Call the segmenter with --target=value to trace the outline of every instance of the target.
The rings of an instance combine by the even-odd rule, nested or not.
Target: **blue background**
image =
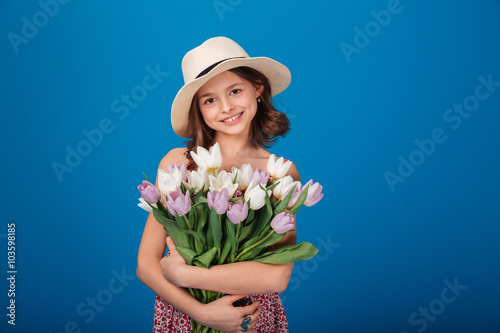
[[[391,1],[226,1],[72,1],[48,9],[52,15],[40,14],[48,0],[36,1],[0,1],[0,122],[3,188],[1,196],[1,332],[90,332],[149,332],[152,327],[154,294],[135,277],[137,251],[147,214],[136,206],[142,171],[154,178],[160,159],[172,148],[184,145],[171,129],[169,109],[176,93],[183,84],[180,62],[184,53],[211,37],[223,35],[234,39],[252,56],[269,56],[287,65],[292,73],[292,85],[275,100],[292,121],[292,132],[270,150],[295,162],[304,181],[311,178],[324,184],[324,199],[316,207],[304,209],[298,214],[299,241],[311,241],[323,250],[320,257],[296,264],[288,290],[282,294],[292,332],[500,332],[499,242],[500,226],[500,87],[480,88],[482,94],[490,93],[456,129],[442,117],[456,103],[472,102],[480,76],[500,82],[500,2],[496,0],[470,1],[445,1],[403,0],[393,9]],[[16,222],[16,327],[7,324],[7,223]],[[118,112],[110,105],[123,94],[138,93],[148,66],[164,73],[160,83],[132,108]],[[87,153],[58,178],[53,167],[54,161],[66,165],[67,151],[79,147]],[[447,139],[424,156],[413,140],[430,139],[439,127]],[[386,172],[397,174],[401,158],[411,158],[417,165],[391,187],[385,177]],[[96,144],[85,146],[83,132],[99,128],[101,121],[108,122],[108,130]],[[441,293],[453,297],[444,280],[463,286],[450,303],[441,302]],[[17,44],[9,39],[22,38],[24,24],[38,23],[37,32],[24,28],[28,38]],[[389,7],[394,11],[383,23],[375,23],[376,15]],[[96,297],[102,301],[98,312],[85,303]],[[357,47],[356,51],[345,55],[340,45]],[[418,311],[431,307],[429,320]],[[126,275],[119,281],[116,274]]]

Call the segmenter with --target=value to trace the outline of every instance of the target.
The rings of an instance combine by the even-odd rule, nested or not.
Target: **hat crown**
[[[188,52],[184,57],[182,61],[182,70],[185,84],[187,84],[195,79],[204,71],[215,64],[231,58],[249,58],[249,55],[234,41],[226,37],[215,37],[205,41],[204,43]]]

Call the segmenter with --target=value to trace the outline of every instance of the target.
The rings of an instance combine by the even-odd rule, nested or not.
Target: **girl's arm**
[[[293,267],[293,263],[285,264],[269,264],[250,261],[227,264],[214,266],[209,269],[187,265],[182,257],[175,249],[175,245],[171,239],[167,239],[167,244],[170,251],[170,255],[165,257],[161,260],[161,265],[163,276],[175,285],[190,288],[196,288],[221,292],[229,294],[257,294],[281,292],[286,289],[292,273]],[[274,250],[285,245],[291,245],[296,243],[296,231],[289,231],[279,242],[278,242],[269,249]],[[294,180],[301,181],[295,165],[291,166],[289,173]],[[295,229],[296,230],[296,221],[294,221]]]
[[[187,265],[182,257],[175,249],[175,245],[171,239],[167,237],[167,244],[170,251],[170,255],[165,257],[161,260],[161,266],[163,274],[167,279],[175,285],[190,288],[196,288],[221,292],[228,294],[260,294],[280,292],[284,291],[288,284],[293,268],[293,263],[285,264],[269,264],[250,261],[226,264],[213,266],[209,269]],[[291,234],[288,240],[296,238]],[[282,240],[293,232],[289,232]],[[280,247],[287,244],[276,245]]]
[[[165,250],[165,239],[167,235],[161,224],[156,221],[151,212],[148,217],[141,241],[138,256],[137,274],[138,278],[154,292],[170,304],[203,325],[229,332],[241,330],[240,326],[243,318],[248,315],[252,314],[252,324],[260,313],[260,303],[255,303],[245,307],[234,307],[232,303],[245,295],[226,296],[209,304],[203,304],[191,296],[185,289],[175,286],[165,279],[161,272],[160,261],[164,254]],[[166,170],[169,163],[174,164],[176,154],[170,152],[162,161],[159,167]],[[156,186],[158,186],[157,179]]]

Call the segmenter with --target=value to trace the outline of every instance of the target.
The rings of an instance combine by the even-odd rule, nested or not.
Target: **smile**
[[[237,114],[232,117],[224,119],[223,121],[222,119],[222,122],[226,122],[227,123],[232,122],[239,118],[243,113],[244,112],[241,112]]]

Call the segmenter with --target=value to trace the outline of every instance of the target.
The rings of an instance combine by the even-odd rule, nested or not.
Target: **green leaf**
[[[143,173],[146,180],[147,181],[149,181],[148,178],[144,172]]]
[[[233,180],[233,184],[236,184],[238,173],[238,171],[237,171]]]
[[[293,215],[297,214],[296,213],[301,207],[305,201],[306,200],[309,188],[309,185],[307,185],[296,203],[293,207],[289,212],[289,214]]]
[[[271,190],[275,188],[279,183],[278,181],[277,183],[269,185],[270,186],[266,187],[266,190]]]
[[[245,240],[251,234],[253,230],[253,226],[252,225],[248,225],[243,227],[241,232],[238,238],[238,242],[240,242],[240,243]]]
[[[193,237],[196,253],[197,255],[201,255],[203,253],[207,250],[207,247],[205,243],[205,238],[200,234],[202,233],[192,230],[185,230],[185,232]]]
[[[222,248],[221,255],[219,259],[217,264],[219,265],[223,264],[226,259],[226,258],[230,252],[230,251],[232,247],[232,243],[228,240],[230,239],[226,239]]]
[[[231,222],[228,218],[225,218],[225,223],[226,237],[232,244],[236,242],[236,225]]]
[[[193,258],[198,254],[195,252],[191,249],[180,247],[176,247],[176,249],[182,256],[185,260],[188,265],[192,265],[192,262]]]
[[[211,264],[211,263],[215,256],[217,252],[217,248],[213,247],[208,251],[201,255],[196,257],[193,259],[193,263],[197,266],[205,268],[209,268]]]
[[[179,226],[177,222],[164,216],[159,210],[155,209],[154,208],[153,213],[157,221],[164,226],[164,228],[167,233],[174,241],[177,246],[188,248],[190,247],[189,244],[190,244],[187,236]]]
[[[193,201],[194,201],[195,205],[196,204],[200,202],[204,199],[204,202],[206,202],[206,197],[204,197],[204,189],[205,185],[203,185],[201,190],[198,191],[194,197]]]
[[[247,217],[245,221],[244,220],[244,225],[248,225],[248,224],[252,223],[255,217],[255,210],[251,210],[249,207],[248,212],[249,212]]]
[[[191,229],[196,230],[197,228],[197,222],[198,222],[196,209],[192,209],[194,208],[192,206],[191,209],[187,214],[188,214],[188,220],[191,227]]]
[[[185,230],[188,230],[188,227],[185,220],[184,221],[184,217],[179,216],[176,211],[175,221],[178,223],[179,227]]]
[[[217,214],[214,207],[213,206],[210,210],[209,222],[214,245],[217,249],[220,256],[221,247],[222,235],[222,230],[221,226],[220,215]]]
[[[208,207],[206,204],[206,197],[205,199],[204,197],[205,201],[199,199],[200,201],[193,206],[196,211],[197,220],[196,223],[196,230],[201,232],[206,224],[208,218],[208,214],[207,209],[208,211]]]
[[[314,245],[308,242],[302,242],[297,244],[284,246],[272,252],[266,252],[252,260],[255,261],[264,263],[279,264],[283,264],[290,263],[298,261],[307,260],[315,256],[319,251]]]
[[[277,215],[282,212],[285,211],[293,193],[295,188],[296,188],[297,184],[295,184],[285,197],[279,203],[274,209],[274,215]]]

